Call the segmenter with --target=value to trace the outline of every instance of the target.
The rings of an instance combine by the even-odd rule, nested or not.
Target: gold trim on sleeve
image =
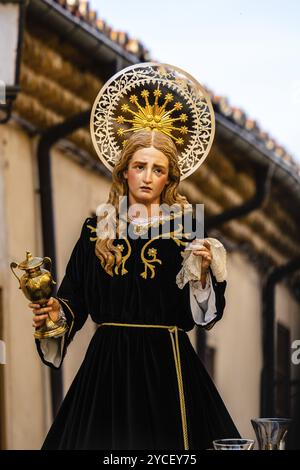
[[[57,299],[62,301],[63,303],[68,309],[71,314],[72,318],[72,320],[70,328],[69,328],[67,337],[69,338],[71,332],[73,328],[75,319],[75,315],[73,311],[69,305],[66,303],[70,301],[69,300],[57,297]]]

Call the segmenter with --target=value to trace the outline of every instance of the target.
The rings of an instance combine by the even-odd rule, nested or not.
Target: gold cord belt
[[[132,327],[155,328],[167,329],[169,331],[171,340],[174,358],[176,370],[178,385],[180,404],[182,425],[184,446],[184,450],[189,450],[186,412],[184,392],[182,375],[181,366],[179,346],[178,335],[178,330],[185,331],[175,326],[158,325],[138,324],[113,323],[103,322],[105,323],[99,323],[97,327],[106,326],[113,326]],[[173,332],[175,336],[175,341],[174,339]]]

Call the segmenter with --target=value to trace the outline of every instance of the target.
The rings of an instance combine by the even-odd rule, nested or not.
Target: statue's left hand
[[[204,240],[202,244],[203,248],[192,251],[192,253],[196,256],[202,256],[201,271],[201,275],[207,274],[208,271],[211,264],[212,258],[211,248],[210,244],[208,240]],[[193,246],[193,243],[198,245],[200,240],[195,239],[192,243]]]

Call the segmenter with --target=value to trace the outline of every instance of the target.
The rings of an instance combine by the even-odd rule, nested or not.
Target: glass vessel
[[[259,450],[283,450],[285,447],[285,440],[287,433],[289,424],[291,423],[291,418],[257,418],[251,420],[251,422],[255,432],[257,438]]]
[[[215,450],[252,450],[254,446],[254,440],[248,439],[235,438],[233,439],[218,439],[213,441],[213,445]]]

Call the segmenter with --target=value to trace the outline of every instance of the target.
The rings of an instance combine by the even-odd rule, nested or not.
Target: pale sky
[[[245,111],[248,117],[256,120],[261,128],[266,131],[296,159],[300,162],[299,116],[300,104],[300,2],[296,0],[209,0],[90,0],[90,4],[106,22],[116,30],[126,31],[131,37],[139,39],[150,51],[153,59],[181,67],[194,76],[198,81],[212,90],[214,94],[226,96],[231,106],[238,107]]]

